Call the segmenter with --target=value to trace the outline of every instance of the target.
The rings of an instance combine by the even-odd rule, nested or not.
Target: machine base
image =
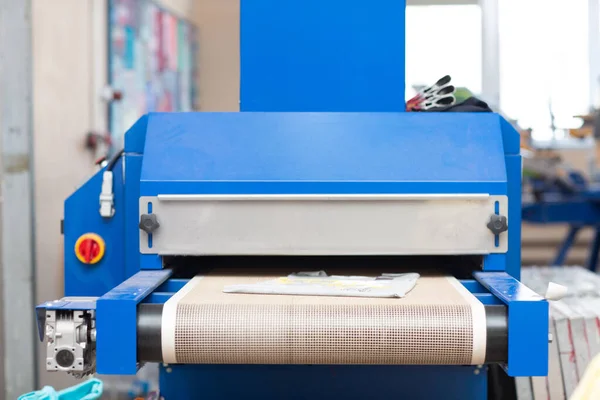
[[[160,391],[165,400],[193,399],[197,398],[210,399],[361,399],[399,399],[422,400],[440,399],[451,400],[480,400],[487,399],[487,367],[466,366],[335,366],[262,365],[160,365]]]

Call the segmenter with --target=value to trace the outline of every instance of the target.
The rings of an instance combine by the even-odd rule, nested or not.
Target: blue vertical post
[[[522,193],[521,185],[522,175],[522,160],[520,154],[520,137],[517,131],[504,119],[500,117],[499,120],[503,138],[507,179],[507,195],[509,200],[508,207],[509,222],[508,237],[508,250],[506,254],[506,258],[505,271],[516,279],[520,279],[521,267],[521,213],[522,201],[521,197]]]
[[[405,0],[284,0],[241,0],[240,42],[241,60],[240,111],[385,112],[405,111]]]
[[[595,272],[597,265],[599,256],[600,246],[600,227],[596,227],[594,239],[589,251],[588,259],[586,265],[590,271]]]
[[[569,251],[573,245],[581,228],[581,227],[576,225],[572,225],[569,230],[567,235],[563,241],[555,258],[552,265],[555,266],[563,266],[566,259]]]

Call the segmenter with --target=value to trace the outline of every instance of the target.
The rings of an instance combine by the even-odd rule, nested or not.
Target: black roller
[[[162,362],[161,335],[161,328],[163,304],[141,304],[138,308],[137,331],[137,353],[138,361],[142,362]],[[507,310],[505,306],[498,305],[485,306],[486,314],[487,337],[486,354],[486,363],[501,363],[507,361],[508,345],[508,331]]]
[[[507,308],[502,305],[485,305],[487,333],[486,356],[486,363],[501,363],[507,361],[508,349],[508,329]]]
[[[161,331],[163,304],[142,304],[138,307],[137,328],[137,357],[139,362],[162,362]]]

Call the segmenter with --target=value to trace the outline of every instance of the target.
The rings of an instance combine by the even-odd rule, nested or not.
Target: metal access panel
[[[155,213],[160,226],[150,235],[140,230],[140,251],[145,254],[178,255],[422,255],[503,253],[507,251],[508,232],[496,236],[488,229],[487,224],[492,214],[498,213],[508,217],[508,200],[506,196],[492,196],[485,194],[467,194],[395,195],[162,195],[140,198],[140,214]]]

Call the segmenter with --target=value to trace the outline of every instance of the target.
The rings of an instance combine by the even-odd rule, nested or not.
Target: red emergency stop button
[[[81,236],[80,236],[75,245],[75,253],[80,262],[86,264],[94,264],[100,261],[104,255],[105,249],[105,242],[99,235],[92,233],[87,233]]]

